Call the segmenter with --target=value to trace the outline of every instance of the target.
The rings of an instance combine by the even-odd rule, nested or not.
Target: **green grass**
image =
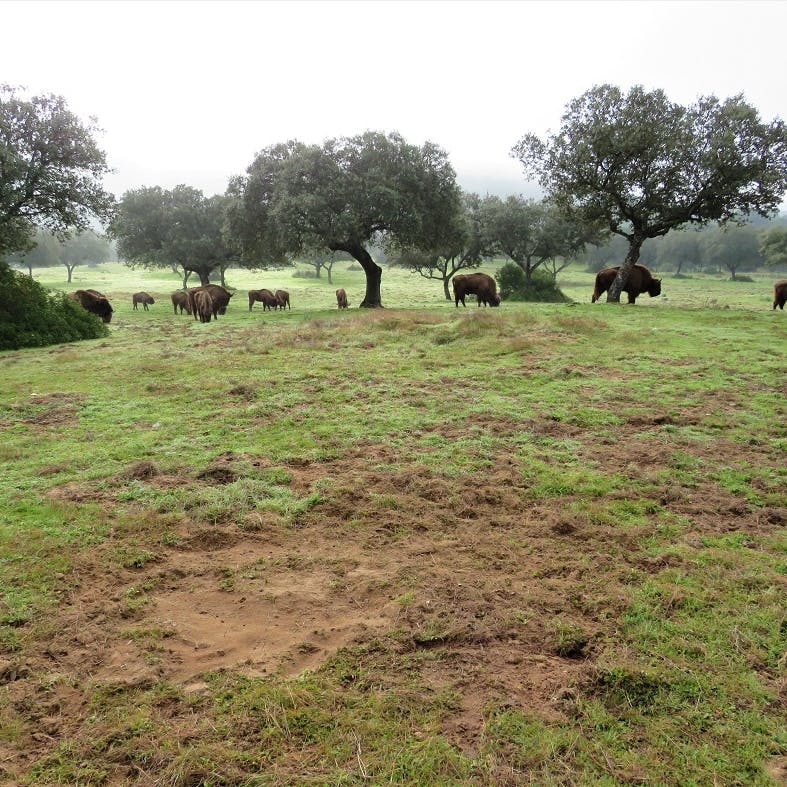
[[[12,784],[282,785],[287,784],[777,784],[787,750],[779,688],[784,669],[787,494],[785,490],[787,317],[770,311],[771,282],[729,283],[720,277],[664,278],[664,296],[631,307],[589,303],[593,275],[568,268],[560,282],[576,305],[504,304],[498,310],[455,309],[436,284],[394,269],[383,272],[383,310],[337,312],[332,291],[342,285],[358,303],[363,274],[336,269],[333,286],[284,271],[228,273],[239,292],[226,316],[206,326],[172,313],[167,294],[180,285],[174,274],[105,266],[77,269],[72,287],[93,287],[112,295],[116,312],[107,339],[1,354],[0,424],[0,782]],[[339,623],[307,627],[291,652],[264,675],[236,664],[180,680],[168,671],[180,621],[157,620],[151,611],[171,592],[206,586],[224,601],[230,625],[247,601],[269,598],[284,615],[289,591],[312,590],[324,575],[326,605],[353,619],[353,637],[318,656],[313,642]],[[63,627],[81,624],[67,641],[77,654],[88,626],[102,626],[107,653],[139,653],[138,676],[71,663]],[[292,313],[248,312],[244,290],[253,286],[289,289]],[[132,312],[130,294],[144,288],[158,301],[149,312]],[[67,289],[58,269],[35,272],[42,282]]]

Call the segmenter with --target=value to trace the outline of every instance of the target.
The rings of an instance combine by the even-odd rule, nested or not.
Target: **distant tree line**
[[[184,184],[169,190],[156,186],[130,190],[117,201],[100,183],[109,168],[95,141],[96,121],[84,125],[58,96],[21,97],[16,89],[0,84],[0,259],[18,252],[17,261],[32,270],[35,248],[44,254],[51,234],[61,242],[60,260],[68,270],[91,254],[70,244],[87,244],[96,221],[105,227],[129,266],[169,267],[183,274],[183,287],[192,273],[204,284],[233,265],[252,269],[278,267],[304,258],[318,275],[342,254],[362,267],[367,281],[361,307],[382,307],[382,257],[442,282],[444,295],[456,271],[476,267],[492,255],[505,255],[529,283],[544,270],[554,274],[591,243],[608,262],[622,262],[607,299],[616,302],[634,265],[653,251],[680,271],[709,265],[736,273],[759,263],[782,265],[787,256],[785,234],[779,225],[764,234],[741,225],[754,216],[772,217],[787,190],[787,133],[783,121],[764,122],[741,95],[723,101],[707,95],[688,107],[670,102],[662,91],[633,87],[626,93],[612,85],[597,85],[567,105],[558,131],[543,139],[526,133],[510,151],[544,188],[544,200],[462,194],[446,152],[434,143],[410,144],[397,133],[368,132],[309,145],[297,140],[271,145],[256,155],[244,174],[231,178],[225,194],[210,196]],[[676,230],[691,227],[720,226],[696,236]]]
[[[7,255],[8,262],[17,267],[26,268],[32,278],[34,268],[51,267],[57,265],[64,265],[67,271],[67,282],[71,283],[73,270],[80,265],[93,265],[111,260],[115,256],[110,241],[91,230],[78,232],[64,239],[60,239],[52,233],[39,228],[30,239],[32,245],[25,249]]]
[[[679,276],[698,272],[711,273],[729,273],[732,280],[742,273],[754,271],[763,267],[771,267],[778,271],[787,271],[787,214],[768,219],[755,219],[750,223],[725,227],[710,226],[697,229],[682,229],[664,236],[650,239],[642,245],[639,262],[660,272],[671,272]],[[609,266],[620,265],[627,252],[627,241],[619,236],[614,236],[605,243],[589,247],[578,257],[578,261],[594,272]]]

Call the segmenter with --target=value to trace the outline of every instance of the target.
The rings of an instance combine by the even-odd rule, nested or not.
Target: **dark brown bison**
[[[207,292],[211,297],[213,318],[217,320],[217,316],[226,314],[227,307],[233,294],[220,285],[209,284],[198,287],[190,288],[187,290],[191,308],[195,320],[199,318],[195,308],[194,299],[194,295],[199,291]]]
[[[774,283],[774,298],[773,307],[774,311],[778,306],[782,311],[787,301],[787,279]]]
[[[177,290],[171,294],[171,299],[173,306],[174,313],[177,314],[179,308],[181,316],[185,310],[190,315],[192,314],[192,310],[188,293],[183,290]]]
[[[268,310],[274,310],[279,306],[278,301],[273,292],[268,289],[263,288],[258,290],[252,290],[248,291],[249,303],[249,311],[251,311],[255,302],[258,301],[262,303],[263,307],[263,311]]]
[[[344,288],[340,288],[335,291],[337,301],[337,305],[339,309],[348,309],[348,301],[346,292]]]
[[[101,318],[104,323],[110,323],[112,318],[113,310],[111,305],[107,297],[95,290],[77,290],[69,295],[79,302],[83,308]]]
[[[289,292],[280,289],[275,291],[275,297],[277,301],[278,307],[283,310],[288,307],[291,311]]]
[[[195,316],[203,323],[209,323],[215,316],[214,312],[215,308],[211,295],[207,289],[203,288],[195,288],[196,291],[193,294],[193,308]]]
[[[148,311],[148,305],[153,305],[155,302],[153,298],[147,292],[139,292],[132,295],[133,310],[137,310],[138,304],[142,304],[145,311]]]
[[[474,273],[470,274],[458,274],[452,279],[456,308],[460,301],[466,307],[465,296],[475,294],[477,297],[477,301],[479,308],[482,303],[489,306],[496,307],[500,305],[501,300],[496,291],[496,283],[492,277],[484,273]]]
[[[635,264],[630,273],[628,280],[622,290],[628,294],[628,304],[634,304],[639,295],[647,292],[652,298],[661,294],[661,279],[655,279],[648,268],[643,265]],[[596,302],[604,292],[608,290],[620,269],[620,265],[603,269],[597,273],[591,302]]]

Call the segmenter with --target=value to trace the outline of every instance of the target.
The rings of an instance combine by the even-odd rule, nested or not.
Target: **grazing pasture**
[[[594,275],[568,268],[560,284],[577,305],[503,303],[499,309],[456,309],[439,284],[399,271],[383,271],[383,310],[336,309],[335,288],[344,287],[352,304],[363,299],[363,274],[334,269],[333,284],[280,271],[228,272],[227,284],[239,291],[219,320],[203,324],[169,309],[177,275],[107,266],[76,271],[72,287],[99,289],[111,298],[115,311],[107,339],[0,354],[0,783],[17,785],[517,784],[781,784],[787,774],[784,701],[787,489],[787,315],[772,309],[773,279],[737,283],[711,277],[663,280],[662,296],[627,305],[590,304]],[[247,311],[246,291],[266,287],[290,292],[292,311]],[[131,293],[148,291],[163,308],[132,311]],[[66,290],[60,271],[44,269],[35,277]]]

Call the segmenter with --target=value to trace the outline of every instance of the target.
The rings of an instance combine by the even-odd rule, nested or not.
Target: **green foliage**
[[[11,264],[26,267],[32,272],[32,268],[39,268],[59,264],[64,265],[68,271],[68,280],[70,283],[72,270],[79,264],[93,264],[106,261],[110,256],[110,249],[108,241],[90,230],[79,232],[61,240],[49,232],[40,229],[35,232],[32,248],[8,255],[7,261]]]
[[[507,263],[500,268],[495,277],[498,283],[502,300],[507,301],[518,301],[555,303],[570,302],[569,298],[561,291],[553,277],[546,272],[534,271],[529,280],[522,269],[514,263]]]
[[[201,191],[184,185],[180,185],[171,190],[165,190],[159,187],[147,187],[129,191],[123,195],[116,215],[109,228],[110,235],[118,240],[118,252],[130,265],[151,268],[179,265],[185,273],[192,272],[199,274],[202,285],[208,283],[211,272],[232,262],[239,265],[239,258],[233,246],[225,237],[224,226],[227,198],[220,195],[206,198]]]
[[[94,138],[97,128],[92,122],[86,125],[68,109],[64,98],[52,95],[43,95],[25,99],[17,95],[14,88],[0,84],[0,160],[2,164],[2,188],[0,192],[0,254],[27,248],[36,226],[61,234],[74,229],[88,229],[92,216],[109,219],[115,199],[100,186],[101,178],[109,172],[104,153],[96,146]]]
[[[759,250],[763,257],[766,265],[771,266],[787,266],[787,227],[780,225],[776,225],[765,231],[761,234]]]
[[[598,240],[600,233],[592,226],[570,218],[554,204],[543,201],[538,202],[513,195],[504,200],[493,196],[487,197],[480,206],[486,231],[493,249],[502,253],[520,266],[529,278],[535,270],[548,261],[555,261],[557,257],[572,256],[582,250],[586,244]]]
[[[233,179],[228,190],[230,200],[229,228],[242,249],[245,258],[257,261],[279,261],[307,250],[321,249],[348,253],[363,266],[367,280],[366,294],[361,306],[376,307],[381,305],[380,284],[383,269],[373,260],[368,248],[384,234],[399,246],[427,250],[442,247],[451,231],[460,198],[454,172],[444,151],[428,141],[421,147],[409,144],[397,133],[387,135],[372,131],[353,137],[328,140],[321,146],[292,141],[264,149],[249,166],[247,177]]]
[[[584,223],[600,225],[627,239],[629,246],[626,264],[637,263],[643,242],[688,223],[701,225],[713,221],[724,224],[753,213],[769,217],[778,207],[787,188],[787,131],[782,121],[761,122],[757,111],[739,95],[721,102],[714,96],[703,97],[687,108],[670,102],[662,90],[647,91],[636,85],[626,94],[619,88],[609,84],[596,86],[568,104],[560,130],[543,141],[531,133],[522,138],[513,150],[528,172],[537,175],[550,198]],[[610,291],[609,300],[619,301],[619,291]]]
[[[49,292],[37,282],[0,262],[0,350],[18,349],[26,347],[35,347],[107,336],[108,330],[98,317],[90,313],[66,294]]]

